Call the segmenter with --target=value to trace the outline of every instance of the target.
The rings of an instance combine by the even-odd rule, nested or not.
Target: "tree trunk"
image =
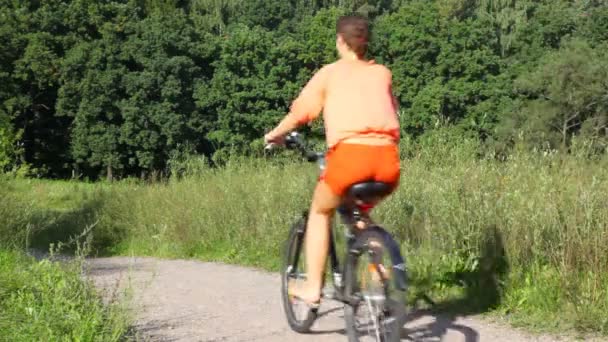
[[[107,180],[111,182],[113,179],[113,175],[111,162],[109,165],[108,163],[107,170]]]
[[[568,124],[568,120],[564,120],[562,131],[562,147],[565,152],[566,147],[567,135]]]

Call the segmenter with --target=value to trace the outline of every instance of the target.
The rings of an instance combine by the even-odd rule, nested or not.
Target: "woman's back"
[[[374,62],[341,60],[327,66],[327,78],[323,113],[328,144],[333,145],[343,139],[356,135],[375,133],[387,133],[398,138],[399,126],[395,104],[391,89],[391,73],[387,68]]]
[[[397,111],[391,88],[391,73],[387,68],[372,61],[352,60],[341,60],[325,66],[315,74],[294,102],[291,109],[291,114],[301,123],[313,120],[323,111],[328,146],[332,146],[347,138],[361,136],[389,136],[394,139],[399,139],[399,125],[397,117]]]

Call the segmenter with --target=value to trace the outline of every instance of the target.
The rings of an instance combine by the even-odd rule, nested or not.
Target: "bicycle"
[[[336,300],[344,304],[344,314],[348,341],[355,342],[366,336],[372,337],[377,341],[400,341],[401,321],[405,315],[404,299],[407,288],[407,277],[404,260],[397,244],[389,233],[371,220],[369,213],[375,203],[390,193],[390,188],[388,184],[371,181],[352,185],[337,210],[345,227],[345,244],[344,263],[342,267],[337,254],[335,233],[332,226],[330,236],[329,259],[333,284],[333,295],[324,293],[322,297]],[[308,212],[304,211],[291,228],[285,247],[283,265],[281,273],[282,283],[281,289],[283,306],[289,326],[298,333],[308,333],[318,316],[318,308],[311,308],[307,306],[301,318],[297,317],[295,308],[286,290],[290,279],[305,279],[305,274],[299,272],[298,264],[305,235]],[[292,132],[285,139],[286,148],[299,151],[310,162],[317,162],[322,171],[325,167],[325,153],[308,151],[298,132]],[[358,325],[356,316],[362,302],[369,311],[371,323]],[[363,264],[370,273],[369,288],[366,280],[359,281],[357,268]],[[383,259],[385,250],[389,255],[392,266],[387,268]],[[391,297],[392,293],[389,288],[391,276],[394,283],[396,298]],[[270,144],[266,149],[272,149],[274,145]]]

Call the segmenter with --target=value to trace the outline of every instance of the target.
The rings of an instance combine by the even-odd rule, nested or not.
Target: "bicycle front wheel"
[[[389,265],[384,258],[384,247],[381,239],[367,236],[364,241],[355,242],[354,246],[359,245],[348,252],[344,273],[345,297],[351,302],[344,306],[346,329],[349,342],[370,341],[395,342],[401,340],[401,325],[404,314],[403,300],[399,293],[392,293],[390,278],[390,268],[383,265]]]
[[[292,226],[285,250],[284,261],[281,272],[282,282],[282,286],[281,290],[283,307],[288,323],[292,330],[301,333],[308,333],[310,329],[317,317],[317,309],[311,309],[304,303],[299,303],[291,299],[288,293],[288,286],[291,281],[301,281],[306,279],[303,254],[302,252],[306,227],[306,220],[307,216],[305,212],[302,217]]]

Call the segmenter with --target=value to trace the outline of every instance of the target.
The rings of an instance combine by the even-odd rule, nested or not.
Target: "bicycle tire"
[[[281,290],[283,308],[289,325],[291,329],[299,333],[305,333],[309,332],[317,317],[317,309],[309,309],[304,318],[300,321],[296,316],[293,306],[288,294],[288,281],[291,275],[295,271],[293,264],[295,259],[301,257],[301,249],[303,244],[306,225],[307,214],[305,212],[302,217],[292,226],[286,245],[281,274],[282,283]]]
[[[361,335],[357,328],[357,319],[356,319],[358,304],[355,299],[361,300],[360,287],[357,275],[357,267],[361,258],[370,257],[370,262],[374,263],[377,262],[377,257],[372,257],[370,253],[370,241],[374,241],[383,247],[375,247],[376,250],[371,251],[373,253],[383,252],[376,249],[384,248],[380,237],[370,237],[370,234],[365,234],[365,236],[361,236],[356,239],[348,253],[345,261],[344,276],[344,296],[352,302],[344,305],[345,328],[349,342],[359,342]],[[387,291],[386,280],[382,280],[381,283],[384,290],[385,302],[383,306],[383,313],[390,313],[385,322],[381,322],[384,327],[385,323],[389,330],[375,341],[390,342],[396,342],[401,340],[401,328],[404,316],[404,308],[402,300],[394,300]]]

